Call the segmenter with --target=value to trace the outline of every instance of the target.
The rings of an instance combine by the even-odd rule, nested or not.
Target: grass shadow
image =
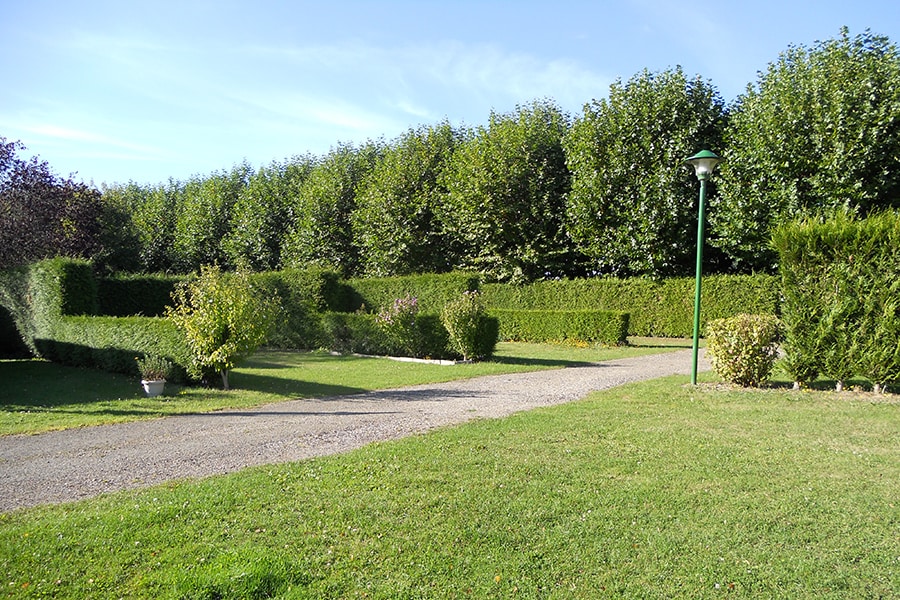
[[[80,403],[108,402],[126,398],[139,398],[143,396],[136,379],[125,375],[108,373],[103,371],[66,366],[39,360],[0,360],[0,380],[4,385],[0,387],[0,409],[11,411],[39,408],[43,409]]]

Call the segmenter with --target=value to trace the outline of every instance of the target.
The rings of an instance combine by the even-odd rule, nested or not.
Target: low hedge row
[[[395,346],[381,328],[377,325],[375,315],[366,313],[350,313],[328,312],[321,315],[320,322],[320,346],[337,351],[374,355],[399,356],[409,353]],[[417,342],[418,347],[412,353],[415,357],[441,359],[452,358],[448,349],[449,338],[437,315],[420,315],[416,318]]]
[[[375,323],[374,312],[409,294],[418,298],[420,328],[418,356],[454,358],[447,345],[447,333],[437,316],[443,307],[466,291],[479,290],[492,319],[485,328],[486,339],[495,327],[502,339],[535,341],[574,340],[610,344],[622,343],[628,335],[690,336],[692,328],[694,279],[685,278],[661,281],[598,279],[541,282],[523,286],[496,284],[479,285],[477,276],[464,273],[436,274],[342,281],[334,271],[307,269],[255,274],[254,280],[280,298],[285,313],[271,344],[278,347],[304,349],[322,347],[372,354],[399,354]],[[143,353],[159,354],[184,365],[186,353],[169,321],[150,316],[163,314],[179,278],[162,276],[95,279],[90,262],[53,258],[0,274],[0,303],[7,309],[30,350],[36,355],[71,364],[91,365],[115,371],[135,372],[134,357]],[[706,321],[743,312],[778,313],[778,289],[775,277],[761,276],[711,276],[704,279],[703,316]],[[135,310],[147,317],[122,316]]]
[[[98,288],[90,262],[58,258],[41,261],[28,266],[4,272],[0,278],[0,300],[13,317],[17,328],[29,349],[36,356],[69,365],[91,367],[131,374],[137,374],[136,357],[145,353],[160,354],[180,364],[186,363],[187,351],[180,336],[171,323],[164,319],[145,317],[98,317]]]
[[[490,310],[610,310],[630,313],[629,336],[690,337],[693,332],[693,316],[695,288],[695,278],[676,278],[661,280],[596,278],[585,279],[545,281],[520,286],[504,284],[482,284],[481,290],[485,305]],[[778,314],[780,298],[778,277],[758,274],[747,276],[715,275],[704,277],[701,302],[702,324],[714,319],[728,317],[744,312]]]
[[[569,341],[618,345],[626,343],[629,325],[629,313],[617,311],[585,310],[525,310],[491,309],[488,313],[499,320],[499,336],[501,340],[528,342],[556,342]]]

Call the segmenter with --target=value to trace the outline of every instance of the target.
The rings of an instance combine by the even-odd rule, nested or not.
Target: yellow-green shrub
[[[778,356],[778,344],[782,331],[782,325],[778,318],[772,315],[739,314],[733,317],[713,320],[707,324],[707,353],[716,372],[723,380],[743,386],[758,386],[768,380]]]

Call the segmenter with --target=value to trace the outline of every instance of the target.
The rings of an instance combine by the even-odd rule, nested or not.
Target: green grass
[[[397,441],[375,444],[344,455],[248,470],[238,474],[112,495],[89,501],[0,515],[0,591],[14,597],[101,598],[858,598],[895,598],[900,590],[900,405],[892,398],[813,392],[723,390],[714,385],[688,386],[686,377],[671,377],[596,393],[583,401],[445,429]]]
[[[260,352],[231,374],[232,391],[225,391],[191,387],[168,386],[167,396],[145,399],[136,378],[62,366],[42,361],[0,361],[0,434],[29,433],[231,408],[246,408],[293,398],[348,394],[486,375],[544,369],[672,350],[684,341],[656,342],[643,338],[632,346],[607,348],[600,347],[578,348],[545,344],[500,343],[494,361],[448,366],[404,362],[354,356],[334,356],[320,352]]]

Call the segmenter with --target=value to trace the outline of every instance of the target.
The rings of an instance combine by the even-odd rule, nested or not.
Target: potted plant
[[[147,355],[142,358],[137,356],[136,362],[141,375],[141,383],[145,392],[148,397],[154,397],[163,393],[166,381],[171,374],[173,366],[170,361],[162,357],[154,355]]]

